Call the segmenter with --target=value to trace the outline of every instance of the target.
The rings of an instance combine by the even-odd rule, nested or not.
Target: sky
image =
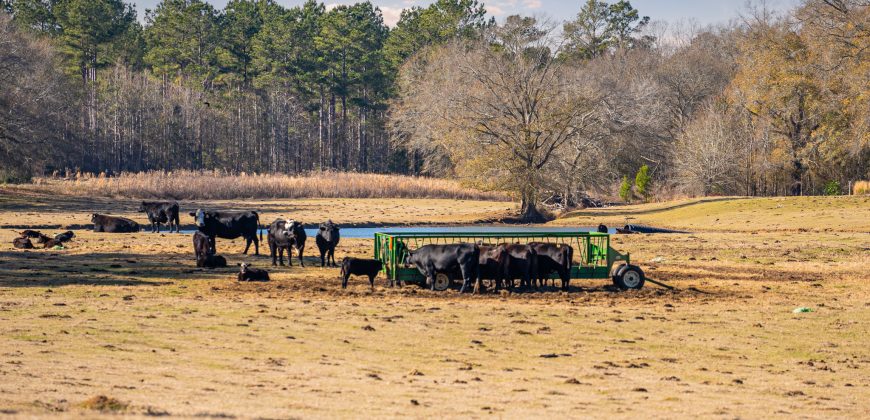
[[[704,27],[709,24],[724,23],[736,17],[746,4],[746,0],[631,0],[631,4],[644,16],[649,16],[653,21],[684,22],[692,21]],[[498,19],[513,14],[517,14],[549,17],[556,21],[563,21],[574,17],[579,10],[583,0],[483,0],[487,11]],[[382,11],[385,23],[392,27],[398,19],[402,9],[414,6],[425,6],[433,2],[432,0],[372,0]],[[799,4],[801,0],[768,0],[770,7],[779,10],[788,10]],[[141,20],[146,9],[153,9],[160,0],[134,0]],[[305,0],[275,0],[281,4],[288,7],[303,4]],[[328,6],[342,4],[351,4],[355,1],[323,0]],[[227,0],[207,0],[218,8],[223,8]]]

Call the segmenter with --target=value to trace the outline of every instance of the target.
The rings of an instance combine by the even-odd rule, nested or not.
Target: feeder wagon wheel
[[[437,272],[434,279],[434,284],[433,289],[437,291],[444,291],[448,289],[452,283],[452,278],[448,273],[442,272]]]
[[[623,264],[615,270],[615,274],[612,278],[614,285],[622,290],[635,289],[641,289],[645,282],[645,277],[643,272],[640,267],[632,265]]]

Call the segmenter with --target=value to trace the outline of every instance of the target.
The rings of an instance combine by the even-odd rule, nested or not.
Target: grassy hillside
[[[613,226],[620,226],[630,223],[696,231],[778,231],[789,230],[870,232],[870,196],[838,197],[790,197],[756,198],[726,197],[682,200],[663,203],[641,204],[598,209],[589,209],[570,212],[552,223],[556,225],[596,225],[601,223]]]

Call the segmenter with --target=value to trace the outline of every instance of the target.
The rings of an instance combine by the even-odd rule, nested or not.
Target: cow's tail
[[[569,246],[567,246],[566,253],[565,269],[566,269],[569,274],[573,263],[573,247]]]
[[[263,229],[261,228],[259,216],[258,212],[255,211],[254,213],[256,218],[256,223],[257,229],[259,233],[259,241],[261,242],[263,241],[262,232]]]

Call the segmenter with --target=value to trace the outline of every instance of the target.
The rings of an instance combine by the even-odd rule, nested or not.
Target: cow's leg
[[[335,250],[334,246],[330,248],[329,253],[330,260],[333,267],[337,267],[337,263],[336,263],[334,254]]]
[[[244,250],[243,253],[244,254],[246,255],[248,253],[250,245],[251,245],[252,241],[249,237],[245,237],[246,245]]]
[[[321,267],[321,268],[325,267],[325,263],[326,249],[320,248],[319,251],[320,251]]]
[[[156,233],[160,233],[160,222],[158,222],[156,223],[155,224]]]
[[[297,248],[299,262],[300,264],[300,266],[304,267],[303,252],[304,254],[304,245],[300,246],[302,247]]]
[[[435,289],[435,276],[436,274],[434,265],[430,263],[427,267],[426,272],[427,270],[427,281],[429,281],[431,286],[431,290],[434,291]]]
[[[350,273],[344,273],[342,280],[342,287],[344,290],[347,286],[348,280],[350,276]]]
[[[463,284],[460,290],[460,293],[464,293],[466,289],[472,282],[473,277],[471,275],[475,273],[468,272],[470,271],[467,266],[468,264],[464,264],[460,263],[460,267],[463,278]],[[478,291],[480,290],[479,285],[474,287],[476,287]]]
[[[256,230],[252,236],[255,248],[255,255],[259,256],[259,240],[257,236],[256,235]]]
[[[565,270],[564,269],[562,274],[561,272],[562,285],[562,289],[563,291],[567,291],[569,290],[570,278],[570,271]]]
[[[374,280],[375,276],[371,275],[369,275],[370,284],[371,290],[374,290]]]
[[[209,248],[210,248],[209,252],[213,253],[211,254],[216,254],[216,241],[215,237],[211,236],[208,237]]]

